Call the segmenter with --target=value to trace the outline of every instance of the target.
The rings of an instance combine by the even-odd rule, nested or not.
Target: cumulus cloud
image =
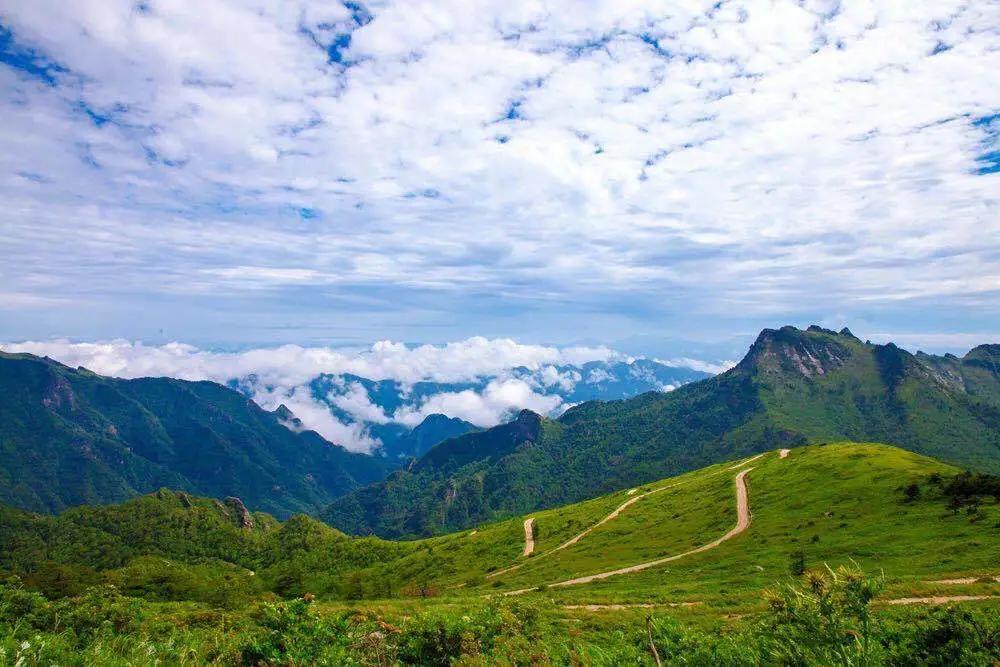
[[[550,365],[572,365],[622,358],[621,354],[607,347],[558,347],[517,343],[513,340],[473,337],[447,344],[410,346],[400,342],[380,341],[363,350],[344,350],[327,347],[305,347],[290,345],[228,353],[204,350],[178,342],[157,346],[123,340],[103,342],[33,341],[0,344],[0,350],[49,356],[71,366],[84,366],[97,373],[121,377],[166,376],[192,380],[205,379],[221,381],[255,375],[261,385],[293,386],[305,383],[319,374],[352,374],[374,380],[390,379],[409,385],[420,381],[459,382],[495,375],[520,366],[534,371]]]
[[[350,382],[343,393],[330,393],[327,398],[330,403],[350,415],[355,421],[382,424],[388,423],[390,419],[381,407],[373,403],[366,389],[359,382]]]
[[[530,327],[548,339],[586,330],[586,336],[696,315],[703,320],[836,310],[851,315],[878,312],[882,330],[902,330],[932,305],[957,317],[972,313],[996,329],[1000,226],[996,198],[999,91],[987,74],[1000,70],[996,4],[966,0],[748,1],[594,0],[583,11],[575,1],[413,0],[372,3],[116,0],[33,0],[0,6],[0,111],[1,279],[5,338],[45,329],[87,338],[135,335],[145,321],[183,323],[207,339],[228,340],[237,327],[259,338],[320,325],[330,330],[362,326],[359,339],[444,329],[441,341],[479,331]],[[460,330],[454,312],[491,325]]]

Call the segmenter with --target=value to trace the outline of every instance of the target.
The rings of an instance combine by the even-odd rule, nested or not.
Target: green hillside
[[[250,507],[286,517],[294,512],[315,513],[335,497],[383,477],[390,462],[346,451],[311,432],[294,433],[280,424],[278,419],[235,391],[211,382],[190,382],[165,378],[113,379],[30,355],[0,353],[0,503],[43,512],[58,511],[73,505],[114,503],[164,486],[213,497],[238,496]]]
[[[314,661],[329,664],[369,664],[376,647],[384,663],[443,664],[462,655],[491,663],[505,655],[540,664],[652,664],[649,637],[667,655],[696,664],[753,664],[793,647],[811,657],[796,664],[826,664],[833,648],[809,644],[828,633],[880,633],[869,664],[913,664],[917,650],[950,651],[957,640],[969,654],[941,664],[987,664],[1000,656],[996,645],[981,644],[974,633],[999,629],[1000,484],[996,477],[970,475],[931,459],[885,445],[843,443],[768,452],[574,504],[426,540],[399,542],[349,537],[301,515],[283,523],[246,509],[237,500],[213,501],[165,490],[116,506],[74,508],[54,518],[10,509],[0,512],[0,573],[22,582],[0,586],[0,627],[16,638],[21,627],[52,633],[46,615],[95,608],[100,615],[133,604],[138,621],[123,624],[108,644],[95,631],[73,632],[71,642],[107,659],[141,647],[164,657],[181,642],[201,660],[237,664],[260,650],[274,651],[272,665]],[[836,591],[840,627],[810,626],[816,580]],[[908,598],[964,599],[969,612],[924,612]],[[568,581],[659,561],[651,566],[580,584]],[[863,607],[874,614],[859,631],[861,608],[846,603],[864,589]],[[747,522],[739,528],[738,488],[747,490]],[[525,556],[524,522],[534,522],[532,554]],[[17,586],[40,591],[53,602],[32,598]],[[788,590],[804,571],[806,588]],[[275,596],[307,601],[281,604]],[[914,646],[937,636],[932,648]]]
[[[624,401],[584,403],[552,421],[524,412],[513,423],[440,443],[408,470],[396,472],[382,482],[337,499],[322,517],[347,533],[409,538],[465,528],[481,522],[568,503],[773,448],[842,440],[887,442],[908,450],[980,470],[1000,472],[1000,345],[981,345],[962,358],[913,355],[894,346],[863,343],[846,330],[839,333],[814,327],[805,331],[786,327],[762,332],[741,363],[724,374],[665,393],[650,393]]]

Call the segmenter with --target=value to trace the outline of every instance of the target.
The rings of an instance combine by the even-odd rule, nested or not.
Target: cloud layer
[[[410,346],[383,340],[362,351],[287,346],[230,353],[213,352],[178,343],[152,346],[121,340],[99,343],[77,343],[59,341],[0,344],[0,350],[48,356],[72,367],[82,366],[100,374],[126,378],[161,376],[192,380],[207,379],[222,383],[238,382],[263,408],[273,410],[283,403],[310,429],[314,429],[333,442],[357,451],[369,451],[379,443],[369,432],[368,425],[396,422],[412,428],[430,414],[440,413],[466,420],[482,428],[495,425],[512,410],[527,408],[548,414],[564,405],[559,395],[545,395],[546,387],[562,384],[568,390],[581,375],[559,370],[554,366],[581,365],[590,361],[630,361],[627,357],[606,348],[562,348],[521,344],[508,339],[487,339],[479,337],[439,346]],[[373,380],[393,380],[407,387],[419,382],[485,384],[482,388],[437,392],[387,415],[359,382],[340,379],[345,373]],[[320,374],[334,375],[334,387],[324,395],[316,396],[309,383]],[[349,419],[338,419],[329,406],[341,411]]]
[[[725,322],[812,313],[867,317],[884,330],[905,330],[931,308],[996,331],[1000,309],[1000,216],[996,215],[1000,89],[989,79],[1000,68],[999,5],[990,2],[865,0],[673,1],[421,1],[361,3],[146,0],[37,0],[0,6],[0,237],[0,334],[9,339],[60,334],[88,338],[166,334],[184,338],[301,340],[314,327],[360,341],[388,335],[444,341],[476,331],[530,331],[548,340],[606,339],[608,330],[642,333],[641,323],[680,321]]]

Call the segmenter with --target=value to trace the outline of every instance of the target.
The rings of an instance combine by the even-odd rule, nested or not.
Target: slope
[[[806,331],[786,327],[762,332],[741,363],[724,374],[666,393],[649,393],[625,401],[583,403],[553,421],[522,413],[515,422],[518,441],[510,441],[507,425],[445,442],[430,450],[411,470],[398,472],[372,488],[359,490],[335,501],[322,516],[333,525],[350,533],[409,538],[463,528],[484,521],[570,502],[772,448],[846,439],[886,442],[959,464],[997,472],[1000,466],[1000,346],[980,346],[962,358],[913,355],[892,345],[874,345],[860,341],[846,329],[839,333],[812,326]]]
[[[288,596],[307,594],[344,599],[438,596],[474,600],[497,593],[531,594],[537,589],[560,604],[703,604],[718,613],[759,608],[762,593],[796,566],[814,568],[852,563],[887,574],[889,598],[953,595],[996,596],[1000,591],[995,578],[1000,542],[995,526],[1000,517],[995,479],[978,494],[959,489],[954,467],[885,445],[841,443],[793,449],[786,458],[772,451],[583,502],[425,540],[398,543],[372,538],[351,538],[302,516],[281,524],[264,515],[252,514],[249,526],[233,500],[221,503],[164,491],[115,507],[74,509],[52,518],[11,510],[0,511],[0,571],[17,574],[49,593],[70,592],[84,583],[113,582],[157,599],[214,599],[222,595],[273,592]],[[524,556],[526,519],[532,523],[533,554]]]
[[[284,516],[296,511],[315,512],[335,497],[385,476],[389,463],[376,458],[350,453],[310,432],[295,433],[281,425],[277,416],[264,410],[234,390],[209,382],[189,382],[164,378],[125,380],[103,377],[82,369],[72,369],[48,359],[0,353],[0,502],[36,511],[57,511],[72,505],[117,502],[164,486],[214,497],[239,496],[251,507]]]

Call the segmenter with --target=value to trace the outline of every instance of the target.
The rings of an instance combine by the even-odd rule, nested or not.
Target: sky
[[[218,352],[296,345],[307,347],[367,346],[385,340],[442,345],[479,336],[545,345],[607,347],[629,354],[692,357],[714,363],[739,357],[763,326],[822,324],[932,352],[963,352],[978,343],[1000,340],[1000,3],[993,1],[554,1],[256,2],[252,0],[0,0],[0,341],[115,341],[154,347],[176,342]]]

